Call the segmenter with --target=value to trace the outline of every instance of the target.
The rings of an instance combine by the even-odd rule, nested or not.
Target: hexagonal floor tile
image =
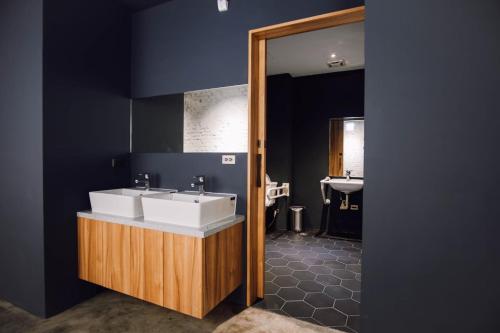
[[[317,255],[317,258],[324,260],[336,260],[337,258],[338,257],[329,253],[321,253]]]
[[[285,302],[283,299],[276,295],[265,295],[263,300],[259,303],[264,309],[276,309],[274,310],[281,309],[281,308]]]
[[[349,257],[360,259],[362,256],[362,254],[361,253],[357,253],[351,252],[353,253],[349,253]]]
[[[346,265],[335,260],[329,260],[324,262],[324,265],[332,269],[345,269]]]
[[[299,318],[295,318],[295,319],[299,319],[299,320],[311,323],[315,325],[321,325],[321,323],[320,323],[311,317],[300,318],[299,316]]]
[[[361,265],[359,264],[348,264],[350,265],[346,265],[346,270],[356,273],[361,273]]]
[[[352,299],[358,302],[361,302],[361,292],[353,292],[352,297]]]
[[[314,314],[313,318],[322,324],[328,326],[345,326],[348,317],[334,309],[330,308],[325,308],[327,309],[317,309]]]
[[[274,279],[274,281],[272,282],[281,287],[292,287],[296,286],[299,282],[298,280],[291,276],[279,276]]]
[[[281,266],[286,266],[288,263],[288,261],[283,259],[268,259],[267,262],[270,265],[274,267]]]
[[[311,305],[316,308],[321,308],[332,307],[334,303],[334,299],[323,293],[309,293],[311,294],[307,294],[304,300]]]
[[[325,293],[334,298],[335,299],[350,299],[352,295],[351,291],[341,286],[329,286],[325,288]]]
[[[311,266],[309,267],[309,271],[310,271],[317,274],[331,274],[332,270],[329,268],[325,266],[315,265],[316,266]]]
[[[311,317],[314,311],[314,308],[305,302],[303,301],[291,301],[289,302],[285,302],[285,303],[282,309],[285,312],[294,317]]]
[[[345,314],[350,315],[360,315],[360,303],[356,302],[351,299],[347,300],[336,300],[334,308],[335,308]]]
[[[347,327],[348,327],[357,332],[360,332],[360,316],[349,316],[347,322]]]
[[[291,261],[301,261],[302,259],[303,258],[297,255],[289,255],[291,254],[284,256],[282,259],[286,260],[290,262]]]
[[[335,285],[339,285],[341,282],[341,280],[331,275],[318,275],[315,280],[325,285],[331,286]]]
[[[290,275],[293,271],[287,267],[283,266],[279,266],[281,267],[274,267],[269,271],[272,273],[276,275],[277,276],[283,276]]]
[[[360,259],[349,257],[340,257],[336,260],[338,261],[345,264],[358,264],[359,260]]]
[[[286,301],[303,300],[305,296],[305,292],[295,287],[289,287],[285,288],[281,288],[277,294]]]
[[[304,258],[314,258],[318,257],[318,253],[315,252],[311,250],[303,250],[305,251],[301,251],[296,254]]]
[[[334,244],[328,243],[330,244],[325,244],[322,246],[326,249],[331,250],[341,250],[341,247]]]
[[[301,281],[314,280],[316,277],[316,275],[308,271],[294,271],[292,274],[294,277]]]
[[[266,252],[266,259],[282,258],[284,255],[282,253],[278,252]],[[357,264],[357,261],[356,262]]]
[[[343,280],[340,285],[352,291],[360,291],[361,289],[361,282],[357,280]]]
[[[301,281],[298,285],[299,288],[307,292],[319,292],[323,291],[324,287],[324,286],[316,282],[312,281]]]
[[[277,243],[275,246],[282,250],[287,249],[293,249],[294,247],[294,245],[289,243],[285,243],[281,242],[283,243]]]
[[[345,251],[341,250],[331,250],[329,253],[336,256],[345,257],[347,256],[347,253]]]
[[[278,291],[280,287],[277,285],[271,282],[265,282],[265,294],[274,294]]]
[[[289,262],[287,266],[292,269],[295,270],[307,270],[309,266],[301,262]]]
[[[305,258],[301,261],[304,263],[308,265],[323,265],[324,263],[324,261],[320,259],[314,258]]]
[[[281,253],[288,255],[296,255],[299,251],[299,250],[292,248],[284,248],[286,249],[281,249],[280,252]]]
[[[344,270],[333,270],[332,273],[332,275],[336,276],[337,278],[344,279],[353,279],[355,278],[355,274],[352,272]]]
[[[277,276],[275,275],[271,272],[265,272],[265,282],[270,282]]]

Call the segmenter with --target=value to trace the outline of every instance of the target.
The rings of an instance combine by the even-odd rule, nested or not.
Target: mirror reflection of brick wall
[[[240,85],[189,92],[184,93],[184,138],[183,140],[184,152],[188,153],[199,152],[247,152],[248,118],[248,108],[247,85]]]

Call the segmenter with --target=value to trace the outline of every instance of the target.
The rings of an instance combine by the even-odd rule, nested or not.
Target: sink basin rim
[[[352,178],[348,180],[345,178],[333,178],[329,180],[321,180],[322,183],[329,184],[333,189],[346,194],[350,194],[354,192],[360,191],[364,186],[364,179],[354,179]]]

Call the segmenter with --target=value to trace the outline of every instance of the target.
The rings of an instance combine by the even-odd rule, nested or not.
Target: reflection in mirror
[[[348,171],[350,171],[350,176],[364,178],[364,118],[334,118],[330,120],[330,137],[329,160],[329,175],[335,177],[345,177]]]
[[[131,129],[131,153],[194,153],[247,152],[248,118],[248,108],[247,85],[239,85],[195,91],[178,94],[132,100]]]

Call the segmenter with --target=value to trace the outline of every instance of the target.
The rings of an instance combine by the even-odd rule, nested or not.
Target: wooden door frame
[[[259,298],[264,298],[265,226],[265,193],[266,165],[266,68],[267,40],[296,34],[364,21],[365,17],[365,7],[361,6],[349,9],[275,25],[249,31],[248,93],[249,97],[248,130],[248,163],[247,186],[247,282],[246,302],[247,306],[251,305]]]

